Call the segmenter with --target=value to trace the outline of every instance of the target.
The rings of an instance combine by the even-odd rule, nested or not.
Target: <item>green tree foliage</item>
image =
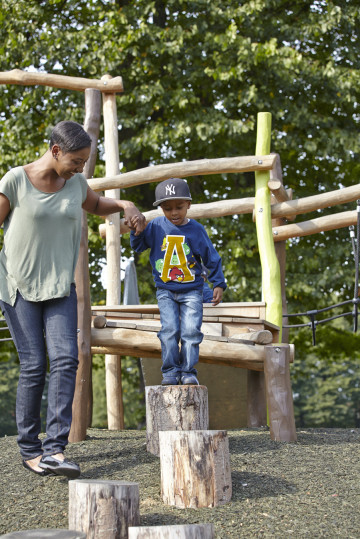
[[[0,24],[0,70],[29,69],[98,79],[106,72],[123,77],[125,91],[117,100],[119,124],[119,151],[123,171],[174,161],[254,154],[256,118],[258,111],[271,111],[273,120],[272,150],[281,155],[285,186],[292,188],[296,198],[355,184],[359,174],[359,116],[360,90],[358,39],[360,28],[359,6],[351,1],[304,0],[297,2],[281,0],[228,0],[161,0],[111,1],[80,0],[20,1],[3,0]],[[65,118],[83,121],[83,97],[81,93],[44,87],[2,86],[0,90],[0,175],[11,166],[32,160],[44,151],[50,129],[58,121]],[[287,292],[290,313],[319,308],[352,297],[354,267],[348,231],[344,229],[287,242]],[[249,215],[202,221],[222,256],[229,286],[226,301],[260,300],[260,271],[254,226]],[[189,178],[195,202],[254,196],[254,176],[250,173]],[[93,302],[105,299],[99,287],[100,259],[104,256],[103,245],[96,235],[97,220],[89,219]],[[154,300],[147,255],[136,256],[142,302]],[[151,209],[154,186],[147,185],[127,190],[122,196],[133,200],[144,210]],[[322,352],[303,340],[298,344],[298,355],[310,364]],[[345,380],[345,374],[335,361],[333,379]],[[104,170],[101,144],[96,176],[102,175]],[[123,242],[123,255],[131,255],[126,238]],[[349,336],[349,324],[344,324],[340,332]],[[320,216],[318,211],[296,220]],[[325,329],[320,338],[326,342],[329,330]],[[340,210],[333,207],[320,213],[325,214]],[[349,361],[356,361],[354,349],[349,356]],[[315,389],[304,384],[301,392]],[[291,332],[291,340],[297,339],[298,332]],[[348,204],[342,210],[354,209],[354,204]]]

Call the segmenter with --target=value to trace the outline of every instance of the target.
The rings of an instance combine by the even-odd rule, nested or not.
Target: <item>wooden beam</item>
[[[238,214],[246,214],[251,213],[254,207],[255,197],[247,197],[249,198],[239,199],[225,200],[209,203],[191,205],[191,206],[187,214],[190,218],[197,219],[204,217],[209,218],[222,217],[222,216]],[[148,222],[162,214],[161,209],[155,209],[144,213],[147,222]],[[128,226],[124,224],[124,219],[120,219],[120,234],[125,234],[131,232]],[[100,236],[104,238],[106,237],[106,227],[102,223],[99,227]]]
[[[352,186],[325,193],[320,194],[276,204],[272,205],[272,217],[283,217],[287,218],[312,211],[346,203],[352,202],[360,198],[360,183]]]
[[[91,332],[92,346],[102,353],[129,355],[136,357],[160,357],[161,351],[161,344],[156,333],[153,332],[122,328],[104,328],[100,329],[92,328]],[[205,340],[200,344],[199,359],[202,362],[234,366],[256,370],[263,370],[263,363],[265,356],[264,346],[256,346],[239,343],[234,343]]]
[[[353,186],[326,193],[280,203],[276,203],[271,206],[271,218],[286,218],[292,221],[296,215],[336,205],[356,201],[360,196],[360,185],[358,184]],[[196,219],[216,217],[239,214],[252,213],[254,209],[254,197],[248,198],[218,201],[213,203],[199,204],[192,205],[188,213],[189,217]],[[159,215],[159,210],[153,210],[144,213],[147,222]],[[123,234],[129,233],[130,229],[125,225],[122,218],[120,222],[120,233]],[[105,225],[101,224],[99,228],[100,237],[106,237]],[[281,241],[275,237],[274,237],[274,241]]]
[[[62,88],[71,90],[84,91],[88,88],[97,89],[104,93],[114,93],[123,91],[123,84],[121,75],[110,80],[99,80],[54,74],[35,72],[28,72],[17,69],[13,69],[12,71],[0,72],[0,84],[14,84],[28,86],[37,85],[48,86],[56,88]]]
[[[292,196],[292,190],[286,190],[282,183],[279,179],[270,179],[268,182],[268,186],[271,192],[274,196],[275,198],[278,202],[282,202],[291,200]]]
[[[273,228],[273,233],[274,241],[277,242],[289,239],[289,238],[306,236],[322,232],[346,227],[352,225],[356,225],[357,221],[357,210],[334,214],[317,218],[299,223],[295,223]]]
[[[101,191],[107,189],[131,187],[157,181],[161,181],[173,177],[187,177],[199,175],[205,175],[225,173],[244,172],[263,170],[271,170],[277,156],[273,155],[246,156],[225,158],[207,159],[157,165],[140,169],[122,174],[104,178],[94,178],[88,181],[91,188],[96,191]]]

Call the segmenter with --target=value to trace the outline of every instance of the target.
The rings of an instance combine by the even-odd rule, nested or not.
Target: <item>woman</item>
[[[138,234],[145,228],[145,219],[132,202],[103,197],[90,189],[82,172],[90,153],[91,139],[79,124],[69,121],[63,121],[56,125],[52,132],[48,151],[36,161],[10,170],[0,182],[0,226],[4,222],[4,245],[0,255],[0,306],[6,319],[19,355],[20,371],[16,405],[16,414],[19,447],[25,468],[39,475],[57,474],[73,478],[80,474],[80,466],[64,458],[72,417],[72,405],[78,361],[77,338],[77,303],[74,275],[80,244],[82,209],[94,214],[104,216],[123,210],[126,223]],[[46,429],[46,439],[40,440],[40,409],[47,367],[46,348],[50,367]]]

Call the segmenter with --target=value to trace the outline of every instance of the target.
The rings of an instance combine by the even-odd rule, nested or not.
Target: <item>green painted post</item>
[[[257,236],[262,272],[262,293],[263,299],[266,303],[266,320],[280,327],[280,336],[279,340],[281,343],[282,323],[282,303],[281,290],[280,267],[276,256],[272,232],[271,216],[270,193],[268,186],[270,175],[270,171],[255,171],[255,212]],[[267,112],[259,112],[257,120],[256,156],[270,155],[271,133],[271,114]]]

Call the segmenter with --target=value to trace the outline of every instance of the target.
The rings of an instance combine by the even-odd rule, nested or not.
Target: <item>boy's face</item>
[[[161,207],[166,218],[175,225],[179,226],[186,223],[186,218],[187,212],[191,205],[190,201],[181,199],[176,199],[174,200],[168,200],[161,203]]]

